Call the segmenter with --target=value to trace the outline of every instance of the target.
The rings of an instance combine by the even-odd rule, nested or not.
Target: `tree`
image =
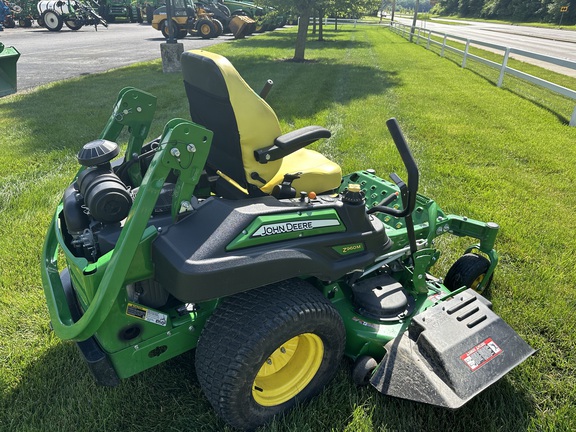
[[[295,46],[294,56],[292,61],[301,62],[305,60],[305,51],[309,22],[316,4],[316,0],[261,0],[257,3],[264,5],[271,6],[283,13],[288,14],[296,14],[298,17],[298,28]]]
[[[293,61],[300,62],[305,61],[305,53],[307,37],[310,19],[313,15],[314,10],[318,10],[321,19],[325,13],[335,16],[341,16],[358,18],[367,13],[376,11],[381,0],[260,0],[258,3],[271,6],[283,13],[291,12],[297,14],[299,18]],[[322,40],[322,29],[320,26],[320,40]]]
[[[458,14],[459,0],[439,0],[432,10],[432,12],[441,15],[449,16],[450,15],[454,15]]]

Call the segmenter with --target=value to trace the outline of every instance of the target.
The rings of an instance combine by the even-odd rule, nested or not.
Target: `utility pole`
[[[171,44],[176,43],[173,32],[174,26],[173,19],[172,21],[173,16],[172,1],[170,0],[166,0],[166,6],[165,4],[166,10],[167,19],[166,22],[167,28],[167,32],[169,36],[167,42],[167,43]]]
[[[419,0],[416,0],[412,25],[410,33],[410,36],[409,41],[411,42],[413,41],[413,37],[414,35],[417,22],[417,18],[419,7]]]
[[[178,42],[175,37],[174,30],[175,32],[177,27],[172,19],[173,15],[173,0],[166,0],[166,12],[167,18],[166,23],[167,27],[168,39],[166,43],[161,43],[160,48],[163,68],[163,72],[166,73],[181,72],[180,58],[183,51],[183,44]]]

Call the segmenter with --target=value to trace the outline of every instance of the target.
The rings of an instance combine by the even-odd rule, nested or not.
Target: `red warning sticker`
[[[472,371],[475,371],[504,351],[490,338],[486,339],[486,340],[459,357],[463,360]]]

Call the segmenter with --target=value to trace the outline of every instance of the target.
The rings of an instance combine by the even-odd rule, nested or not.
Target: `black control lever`
[[[389,207],[387,207],[382,203],[369,209],[366,213],[370,214],[379,212],[391,215],[397,217],[405,217],[413,212],[415,208],[417,191],[418,191],[419,173],[418,168],[406,141],[401,131],[399,124],[395,118],[388,119],[386,124],[403,161],[408,174],[408,181],[406,185],[397,174],[393,173],[390,176],[394,183],[398,185],[403,201],[404,209],[400,210]],[[384,199],[385,202],[393,196]]]
[[[399,187],[404,209],[399,210],[389,207],[381,203],[377,206],[373,207],[366,212],[369,214],[379,212],[398,217],[404,217],[405,219],[407,234],[412,255],[416,253],[417,248],[412,214],[416,205],[416,198],[418,189],[419,173],[416,163],[396,119],[391,117],[386,123],[391,135],[403,161],[408,174],[408,181],[406,185],[394,172],[390,177]],[[392,201],[391,195],[383,200],[383,202],[390,200],[388,203]]]

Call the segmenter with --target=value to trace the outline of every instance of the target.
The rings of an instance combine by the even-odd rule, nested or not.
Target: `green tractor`
[[[182,54],[182,70],[192,121],[179,118],[168,121],[161,136],[146,142],[155,111],[156,97],[135,88],[122,89],[101,135],[78,152],[79,172],[64,192],[47,233],[41,263],[42,278],[53,330],[60,339],[76,341],[97,383],[109,386],[194,348],[196,373],[204,393],[218,414],[234,428],[253,429],[319,393],[334,376],[343,355],[353,360],[352,379],[359,385],[370,384],[384,394],[444,407],[457,409],[535,352],[492,310],[491,303],[479,293],[489,286],[499,257],[494,247],[499,225],[446,213],[432,200],[418,193],[419,171],[396,120],[386,122],[407,170],[407,182],[394,173],[388,182],[369,169],[343,175],[339,166],[306,146],[331,134],[320,126],[311,126],[282,134],[275,113],[263,98],[250,88],[226,58],[201,50]],[[445,234],[475,239],[442,279],[429,273],[440,254],[434,241]],[[123,156],[116,141],[125,127],[131,133]]]
[[[12,14],[6,17],[4,24],[7,28],[14,28],[17,24],[21,27],[28,28],[32,26],[34,20],[38,18],[36,6],[37,1],[27,0],[21,0],[16,3],[7,3]]]
[[[119,19],[133,23],[142,23],[143,19],[140,8],[130,0],[99,0],[98,5],[99,14],[109,23],[114,22]]]

